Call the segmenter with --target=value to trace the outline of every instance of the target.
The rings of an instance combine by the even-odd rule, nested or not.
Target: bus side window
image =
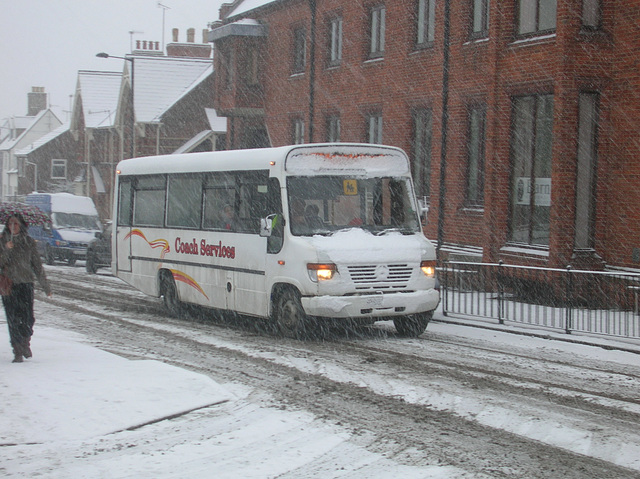
[[[278,253],[282,248],[284,236],[284,217],[282,208],[281,191],[280,184],[277,178],[269,178],[268,183],[268,187],[266,207],[267,207],[266,211],[267,215],[276,215],[272,223],[272,231],[271,236],[267,238],[267,253]]]
[[[166,194],[166,177],[163,175],[151,175],[147,177],[139,177],[135,189],[133,215],[133,224],[143,226],[164,226]]]

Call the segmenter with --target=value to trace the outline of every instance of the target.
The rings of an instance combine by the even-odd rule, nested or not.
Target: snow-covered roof
[[[251,11],[274,3],[279,0],[244,0],[237,5],[227,16],[227,18],[231,18],[237,16],[246,14]]]
[[[7,137],[0,145],[0,150],[10,150],[18,144],[22,138],[26,136],[29,131],[33,128],[44,115],[48,113],[53,113],[48,109],[42,110],[36,115],[32,117],[22,117],[31,120],[28,122],[25,121],[24,131],[19,135],[13,138]],[[21,118],[20,116],[15,118]]]
[[[134,75],[134,94],[136,121],[140,123],[151,123],[159,121],[164,113],[185,95],[213,73],[213,64],[211,59],[163,57],[148,57],[136,56],[133,63]]]
[[[216,27],[211,31],[209,33],[209,41],[215,42],[216,41],[223,38],[233,36],[258,37],[263,37],[267,35],[267,28],[254,19],[242,18],[242,19]]]
[[[49,133],[41,137],[37,140],[31,144],[14,152],[16,156],[26,156],[37,150],[37,149],[66,132],[69,131],[70,123],[67,121],[57,128],[53,130]]]
[[[78,72],[78,90],[81,97],[86,128],[112,127],[115,123],[119,92],[122,79],[122,74],[118,72],[90,71],[82,70]]]
[[[227,129],[227,118],[218,116],[216,110],[212,108],[205,108],[205,112],[207,116],[210,127],[211,125],[211,130],[216,133],[226,133]]]

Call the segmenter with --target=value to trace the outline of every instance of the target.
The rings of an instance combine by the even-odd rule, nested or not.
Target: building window
[[[250,86],[258,85],[259,81],[259,54],[257,48],[249,48],[244,58],[245,62],[244,72],[245,80],[246,84]]]
[[[303,144],[305,141],[305,129],[304,120],[301,118],[294,118],[292,124],[292,144]]]
[[[384,56],[385,42],[386,18],[386,10],[384,6],[378,6],[371,9],[370,26],[370,49],[369,54],[370,58],[376,58]]]
[[[511,146],[512,158],[510,241],[532,245],[549,246],[551,191],[552,138],[553,120],[553,95],[520,96],[513,99],[513,110]]]
[[[220,52],[222,66],[221,70],[222,80],[222,84],[223,88],[227,89],[231,88],[234,80],[233,61],[233,54],[231,49],[225,49]]]
[[[373,144],[382,144],[382,127],[383,129],[382,114],[380,113],[375,113],[367,115],[367,142]]]
[[[329,21],[329,66],[336,66],[340,64],[342,59],[342,46],[343,24],[343,19],[340,17],[335,17]]]
[[[306,32],[304,28],[298,28],[294,30],[293,58],[293,73],[304,73],[306,66]]]
[[[587,29],[591,29],[593,30],[601,28],[601,17],[602,13],[601,8],[601,0],[582,0],[582,26]]]
[[[590,92],[580,94],[579,99],[577,169],[576,186],[575,238],[574,249],[590,249],[594,247],[594,236],[596,185],[597,149],[597,133],[599,94]]]
[[[327,117],[326,129],[327,127],[327,142],[340,142],[340,117],[337,115],[331,115]]]
[[[554,31],[556,26],[557,0],[519,0],[519,22],[518,33],[522,35],[527,35],[536,34]]]
[[[412,153],[413,153],[412,173],[415,185],[416,195],[425,205],[428,203],[430,195],[431,163],[432,125],[432,111],[428,108],[419,108],[413,111]]]
[[[18,177],[22,178],[26,176],[25,169],[26,169],[27,159],[22,157],[18,157],[17,160],[18,173]]]
[[[51,159],[51,179],[67,179],[67,159]]]
[[[485,136],[486,108],[483,106],[472,106],[469,110],[468,122],[467,157],[468,157],[467,172],[466,199],[467,205],[473,207],[482,207],[484,203],[484,172],[485,150]]]
[[[424,46],[425,44],[429,44],[433,42],[435,37],[435,0],[418,0],[417,10],[416,41],[417,46]]]
[[[487,38],[489,34],[489,12],[490,0],[472,0],[473,5],[472,16],[472,39]]]

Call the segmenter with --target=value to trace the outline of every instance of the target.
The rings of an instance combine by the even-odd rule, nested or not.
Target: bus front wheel
[[[164,305],[171,315],[178,318],[182,316],[182,304],[179,299],[174,279],[170,273],[166,273],[161,276],[161,293]]]
[[[301,339],[308,335],[307,329],[309,325],[309,320],[302,306],[299,295],[293,289],[286,289],[279,294],[277,302],[276,317],[277,326],[279,331],[283,336],[295,339]]]
[[[403,336],[412,337],[419,337],[425,330],[433,315],[433,311],[427,311],[429,312],[417,313],[412,315],[397,317],[393,318],[394,325],[398,333]]]

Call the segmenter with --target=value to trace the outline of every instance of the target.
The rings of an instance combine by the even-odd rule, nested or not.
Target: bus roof
[[[118,164],[117,169],[120,175],[136,175],[170,173],[194,173],[212,171],[262,170],[273,169],[291,174],[334,174],[347,171],[364,175],[378,175],[382,173],[397,175],[409,173],[409,162],[405,153],[399,148],[381,145],[346,143],[327,143],[319,144],[292,145],[272,148],[233,150],[141,157],[124,160]]]

